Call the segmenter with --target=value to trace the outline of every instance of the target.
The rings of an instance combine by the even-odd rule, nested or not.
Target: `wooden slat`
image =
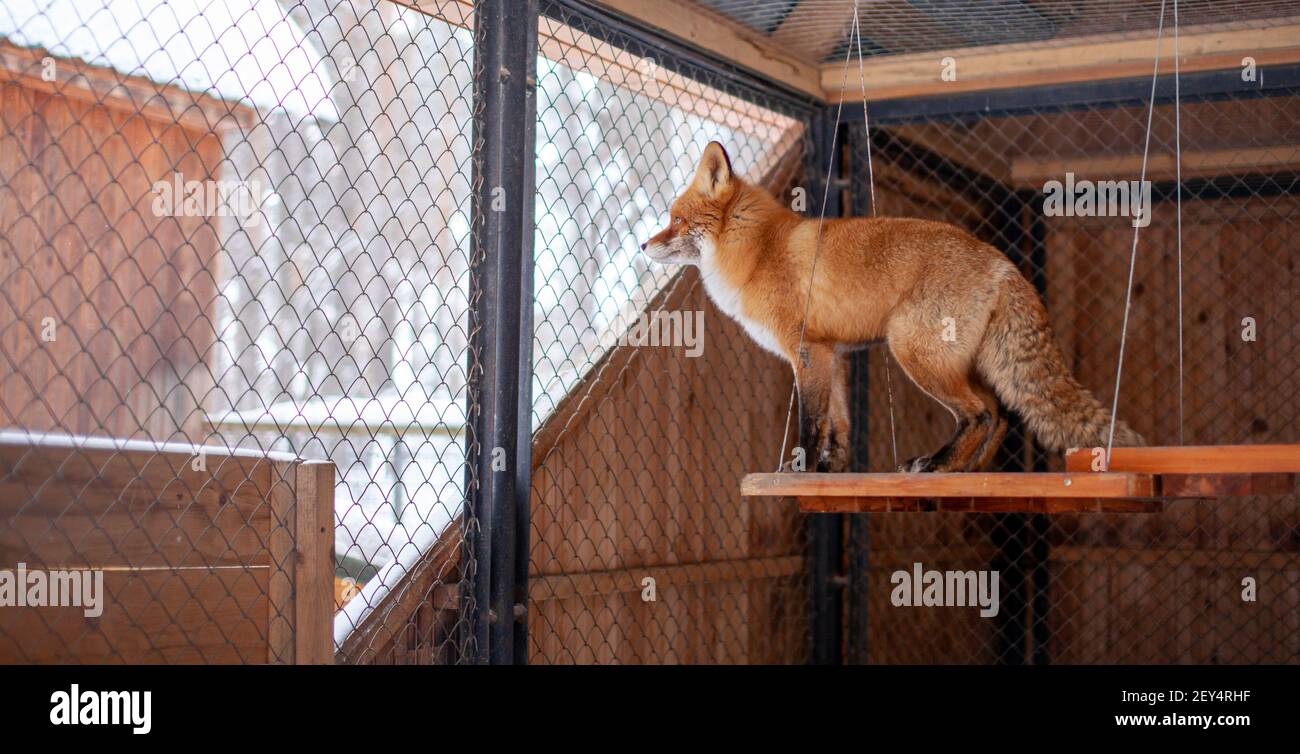
[[[1084,512],[1105,513],[1158,513],[1164,506],[1160,499],[1105,498],[1078,498],[1060,499],[1038,498],[901,498],[833,497],[803,496],[798,499],[801,511],[824,513],[956,512],[963,513],[1080,513]]]
[[[1011,165],[1011,180],[1016,187],[1040,189],[1046,180],[1063,180],[1067,172],[1073,173],[1077,180],[1113,180],[1135,178],[1142,173],[1143,159],[1141,154],[1077,157],[1026,157],[1013,159]],[[1288,172],[1300,169],[1300,145],[1279,145],[1266,147],[1182,152],[1181,171],[1184,179],[1260,173]],[[1148,156],[1146,167],[1147,180],[1168,180],[1175,178],[1178,167],[1174,153],[1155,153]]]
[[[1252,445],[1194,446],[1170,447],[1121,447],[1112,449],[1109,467],[1111,471],[1124,472],[1200,474],[1223,473],[1300,473],[1300,444],[1260,444]],[[1066,453],[1066,469],[1072,472],[1091,472],[1095,455],[1093,448],[1081,448]]]
[[[103,573],[103,615],[88,619],[80,607],[0,607],[0,663],[259,664],[266,661],[266,614],[268,566],[197,569],[108,570]]]
[[[650,577],[655,580],[656,589],[667,587],[730,581],[748,582],[763,579],[787,577],[801,572],[804,566],[804,556],[785,556],[675,565],[649,565],[637,568],[535,576],[529,579],[529,600],[534,601],[603,595],[641,591],[643,578]]]
[[[272,487],[269,498],[270,520],[266,540],[271,570],[268,582],[268,634],[267,661],[272,664],[292,664],[295,660],[294,637],[296,614],[294,607],[295,580],[296,496],[296,467],[292,461],[279,461],[274,464],[272,471]]]
[[[51,82],[42,78],[43,59],[50,55],[45,49],[23,48],[0,41],[0,81],[16,81],[24,88],[78,101],[96,108],[105,107],[157,121],[165,126],[178,125],[188,130],[203,132],[233,127],[249,129],[256,121],[256,111],[242,104],[157,83],[141,76],[128,76],[110,68],[91,65],[75,59],[55,56],[57,74]]]
[[[1050,45],[1002,45],[873,58],[864,62],[868,100],[936,95],[1131,77],[1150,77],[1156,48],[1154,32],[1145,38],[1133,39],[1131,34],[1095,35]],[[1181,73],[1240,68],[1243,56],[1253,57],[1259,67],[1300,62],[1300,19],[1290,18],[1251,21],[1252,28],[1225,30],[1211,26],[1189,27],[1181,32]],[[862,99],[854,60],[848,84],[840,91],[844,76],[842,61],[822,65],[821,79],[829,101]],[[1161,47],[1161,74],[1173,74],[1173,34],[1165,34]],[[945,56],[957,60],[956,81],[943,81],[941,76]]]
[[[1145,474],[1112,472],[1104,473],[1060,473],[1054,472],[1020,473],[978,472],[974,473],[937,473],[915,474],[893,473],[761,473],[746,475],[741,484],[742,496],[788,496],[830,498],[890,498],[1073,499],[1150,497],[1155,491],[1152,476]]]
[[[271,461],[198,446],[116,443],[86,440],[73,444],[67,436],[47,435],[20,442],[11,433],[0,439],[0,562],[0,568],[20,562],[53,566],[175,567],[179,566],[270,565],[265,539],[271,514],[265,502],[271,492]],[[205,469],[193,468],[201,452]]]
[[[326,461],[306,461],[296,467],[295,526],[295,660],[296,664],[332,664],[333,658],[334,497],[335,485],[335,471],[333,463]]]

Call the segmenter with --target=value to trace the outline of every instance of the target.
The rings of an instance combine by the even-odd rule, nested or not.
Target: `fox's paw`
[[[924,455],[909,460],[905,462],[898,467],[898,471],[902,473],[922,473],[934,471],[935,465],[933,458],[929,455]]]

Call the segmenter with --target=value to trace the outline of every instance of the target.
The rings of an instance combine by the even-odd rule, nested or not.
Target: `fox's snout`
[[[681,244],[678,239],[673,236],[671,226],[657,233],[645,242],[639,245],[642,253],[651,260],[658,263],[680,263],[686,261]]]

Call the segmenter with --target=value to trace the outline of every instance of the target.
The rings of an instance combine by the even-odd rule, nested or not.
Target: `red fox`
[[[698,265],[708,294],[721,310],[738,321],[759,344],[792,363],[800,405],[799,445],[818,471],[844,471],[849,463],[848,353],[883,339],[911,381],[955,415],[957,431],[941,449],[903,463],[899,471],[968,471],[987,467],[1007,430],[1002,404],[1021,415],[1040,443],[1050,450],[1107,445],[1110,412],[1072,376],[1052,335],[1046,311],[1032,286],[1001,252],[953,225],[917,219],[891,218],[827,219],[822,226],[789,210],[769,194],[737,177],[721,144],[707,145],[692,181],[671,206],[670,224],[640,247],[655,262]],[[1121,421],[1114,432],[1115,445],[1143,445],[1142,437]]]

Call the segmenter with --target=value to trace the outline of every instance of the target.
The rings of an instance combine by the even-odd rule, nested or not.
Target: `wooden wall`
[[[1127,516],[1074,515],[1055,517],[1051,537],[1051,656],[1055,662],[1298,662],[1300,651],[1300,497],[1177,502],[1155,515]],[[1300,442],[1300,321],[1299,234],[1295,228],[1300,196],[1184,200],[1183,210],[1184,438],[1187,444]],[[1063,219],[1048,222],[1049,307],[1067,358],[1083,382],[1108,396],[1113,384],[1132,231],[1095,222]],[[1153,443],[1178,444],[1177,257],[1172,203],[1160,203],[1153,224],[1141,232],[1119,412]],[[1243,578],[1256,579],[1259,601],[1242,601]],[[1244,316],[1256,319],[1257,337],[1252,343],[1242,339]]]
[[[1021,624],[1046,635],[1045,658],[1051,663],[1300,662],[1300,502],[1293,496],[1175,503],[1156,515],[1069,514],[1050,517],[1042,531],[1046,594],[1036,602],[1033,583],[1023,592],[1032,603]],[[1275,161],[1253,168],[1246,158],[1260,153],[1291,161],[1300,96],[1241,102],[1199,102],[1184,110],[1184,149],[1217,157],[1236,155],[1229,196],[1199,182],[1183,203],[1184,443],[1205,444],[1300,441],[1300,281],[1297,277],[1300,198],[1281,189],[1294,185],[1293,172],[1273,173]],[[889,573],[918,561],[939,569],[1006,567],[1008,553],[1027,569],[1035,564],[1034,553],[1002,550],[999,545],[1019,522],[993,516],[886,514],[871,515],[868,662],[995,662],[1012,633],[963,609],[894,608],[888,601]],[[1145,109],[1113,109],[898,128],[914,144],[1017,189],[1028,190],[1044,170],[1129,170],[1140,151]],[[1132,230],[1125,220],[1044,219],[1046,304],[1068,363],[1085,386],[1109,404],[1114,386]],[[1153,223],[1142,230],[1118,413],[1155,443],[1178,444],[1177,246],[1172,201],[1158,202]],[[977,187],[942,182],[919,166],[901,174],[886,162],[876,163],[880,213],[955,221],[988,240],[997,236],[994,209]],[[899,458],[906,459],[941,445],[953,427],[945,411],[911,385],[891,361]],[[869,467],[875,471],[892,466],[883,352],[869,358]],[[1152,152],[1159,163],[1172,148],[1172,110],[1157,107]],[[1258,601],[1242,601],[1242,579],[1255,578]],[[1242,341],[1243,316],[1256,319],[1257,340]]]
[[[201,435],[199,404],[213,384],[206,360],[213,338],[214,260],[218,245],[213,218],[154,216],[151,186],[180,172],[186,181],[215,179],[224,154],[217,127],[231,124],[232,107],[71,61],[57,60],[55,82],[40,79],[40,53],[0,45],[0,280],[4,281],[0,304],[0,427],[157,439],[198,439]],[[54,324],[52,341],[42,338],[46,317]]]
[[[325,663],[332,661],[333,494],[334,466],[326,462],[303,462],[284,454],[230,453],[223,448],[10,432],[0,434],[0,571],[102,571],[101,615],[91,618],[78,606],[7,606],[0,610],[0,663],[169,663],[208,664]]]
[[[581,386],[582,408],[560,407],[567,417],[554,443],[535,460],[532,500],[529,660],[536,663],[800,663],[807,653],[807,607],[801,519],[790,500],[741,501],[738,484],[745,473],[776,466],[791,387],[790,371],[782,361],[756,347],[736,324],[711,305],[694,269],[688,268],[657,305],[661,310],[704,311],[704,346],[701,356],[688,358],[683,348],[654,347],[624,348],[596,370],[600,383]],[[642,600],[643,578],[655,579],[656,600]]]

